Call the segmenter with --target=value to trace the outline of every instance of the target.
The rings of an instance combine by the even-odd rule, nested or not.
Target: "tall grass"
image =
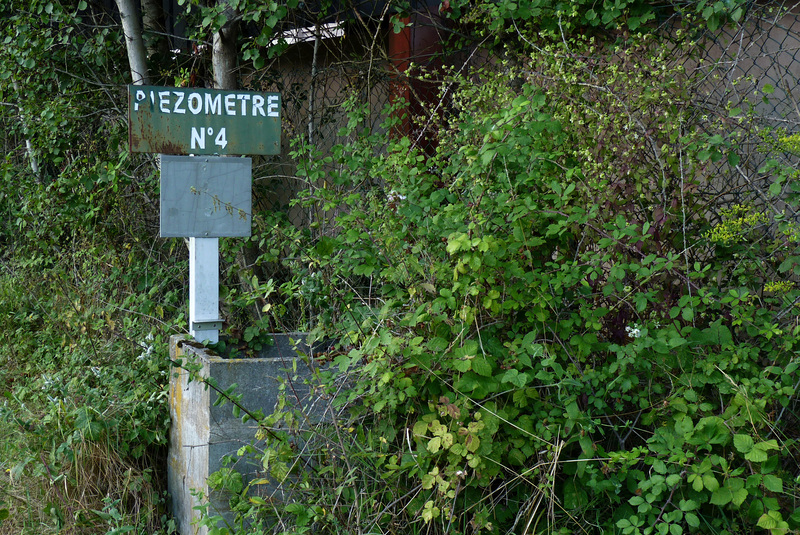
[[[175,283],[174,268],[164,268],[150,276],[152,293],[136,291],[143,280],[120,267],[119,255],[100,247],[43,268],[5,258],[0,265],[0,412],[0,509],[8,512],[0,523],[0,534],[101,533],[170,533],[174,528],[166,513],[166,466],[168,351],[164,340],[170,333],[169,318],[176,315],[179,292],[170,293],[169,287]]]

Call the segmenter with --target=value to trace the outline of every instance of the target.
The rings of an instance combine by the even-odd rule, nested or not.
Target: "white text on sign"
[[[279,110],[280,104],[278,95],[265,96],[249,93],[205,94],[196,92],[174,91],[136,90],[134,104],[134,111],[138,111],[141,104],[154,106],[158,111],[164,114],[184,114],[235,117],[279,117]]]
[[[206,145],[206,132],[210,138],[214,138],[214,140],[214,144],[223,149],[227,146],[226,128],[219,128],[215,138],[214,135],[214,130],[211,126],[207,128],[203,127],[192,127],[191,132],[191,149],[205,149]]]

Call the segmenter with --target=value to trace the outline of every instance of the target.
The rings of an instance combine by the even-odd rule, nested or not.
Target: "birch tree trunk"
[[[213,35],[212,62],[214,85],[215,89],[232,90],[238,89],[238,17],[238,12],[230,8],[225,11],[228,21],[220,30]],[[236,260],[239,283],[243,291],[254,291],[251,281],[253,274],[260,280],[264,280],[264,272],[255,264],[259,254],[257,246],[252,242],[247,240],[236,253]],[[255,303],[251,309],[251,314],[256,318],[262,318],[262,307],[264,303]]]
[[[135,85],[149,85],[149,81],[146,51],[142,35],[142,26],[140,22],[140,14],[136,7],[134,0],[116,0],[117,5],[120,12],[125,39],[128,58],[131,72],[132,82]]]
[[[163,57],[167,55],[169,49],[165,25],[165,16],[161,0],[141,0],[144,31],[152,35],[152,39],[149,39],[147,45],[147,52],[150,56],[157,54]]]
[[[234,90],[238,88],[237,66],[238,52],[237,42],[238,34],[238,22],[229,22],[234,18],[235,12],[231,11],[228,15],[229,21],[217,32],[213,35],[212,65],[214,74],[214,84],[216,89]]]

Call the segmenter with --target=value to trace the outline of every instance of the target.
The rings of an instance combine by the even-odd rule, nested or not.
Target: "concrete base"
[[[170,383],[170,408],[171,424],[168,465],[168,488],[171,499],[171,507],[181,535],[206,535],[207,529],[195,525],[201,513],[194,508],[203,504],[194,490],[207,499],[210,513],[228,517],[228,496],[208,495],[207,477],[223,467],[224,456],[237,457],[237,452],[241,447],[254,442],[258,422],[250,421],[246,423],[232,415],[233,405],[213,406],[218,394],[199,380],[190,380],[190,373],[182,368],[173,368]],[[274,334],[275,343],[262,353],[263,358],[247,359],[224,359],[213,355],[205,348],[180,336],[173,336],[170,341],[171,360],[194,364],[200,367],[200,377],[213,378],[220,389],[224,390],[233,384],[239,385],[234,394],[242,395],[241,405],[252,411],[261,409],[266,416],[273,412],[277,401],[281,382],[291,381],[292,375],[309,376],[311,371],[299,360],[297,372],[292,373],[292,363],[299,350],[308,355],[312,349],[305,344],[305,337],[302,333]],[[314,400],[308,386],[295,379],[292,383],[292,395],[298,397],[298,405],[308,407]],[[240,458],[234,468],[244,476],[245,483],[256,477],[261,463]],[[321,415],[323,411],[320,407],[313,407],[311,412]]]

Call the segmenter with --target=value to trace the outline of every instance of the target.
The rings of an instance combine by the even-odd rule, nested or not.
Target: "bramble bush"
[[[796,430],[798,259],[798,236],[793,218],[797,205],[795,171],[775,159],[766,166],[778,184],[769,198],[726,208],[700,193],[705,182],[739,163],[737,134],[725,126],[730,109],[720,118],[694,108],[699,83],[679,65],[697,49],[680,31],[668,47],[650,35],[603,43],[590,38],[527,36],[536,52],[496,63],[481,76],[450,75],[435,149],[426,151],[408,137],[389,137],[398,110],[380,134],[357,130],[363,107],[352,104],[351,141],[323,156],[301,142],[295,146],[300,170],[318,185],[302,202],[321,210],[338,209],[337,230],[307,249],[303,262],[320,272],[338,322],[318,326],[318,333],[340,341],[315,379],[340,417],[311,426],[300,407],[284,407],[261,423],[276,434],[261,433],[264,479],[234,486],[241,530],[289,533],[674,533],[784,533],[799,527]],[[293,493],[289,505],[245,495],[266,481],[281,482]],[[746,111],[737,121],[753,120]]]

